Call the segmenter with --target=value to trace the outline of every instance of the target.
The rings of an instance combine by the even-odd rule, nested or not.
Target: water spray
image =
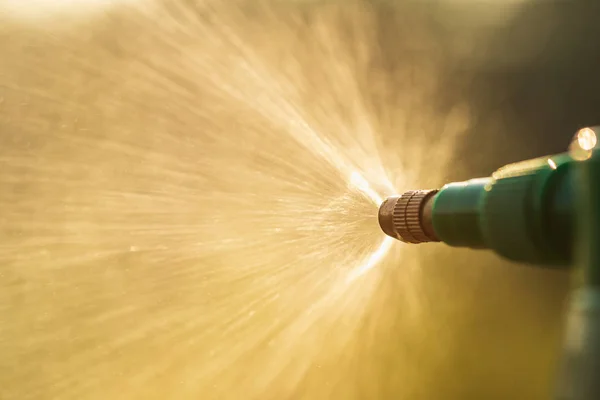
[[[600,398],[600,284],[600,151],[598,144],[599,127],[582,129],[576,134],[568,152],[515,163],[501,168],[489,177],[448,184],[437,190],[413,190],[384,200],[379,209],[379,224],[387,235],[404,243],[417,244],[431,242],[442,242],[450,246],[493,250],[496,254],[513,261],[558,268],[575,267],[576,289],[573,293],[568,317],[564,361],[564,369],[558,389],[558,399],[590,400]]]

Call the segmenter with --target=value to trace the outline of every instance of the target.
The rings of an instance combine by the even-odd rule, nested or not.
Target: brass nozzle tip
[[[438,191],[436,190],[416,190],[414,191],[408,191],[399,196],[392,196],[383,201],[379,209],[378,218],[380,226],[385,234],[406,243],[416,244],[427,242],[439,241],[435,234],[431,225],[431,213],[430,201]]]

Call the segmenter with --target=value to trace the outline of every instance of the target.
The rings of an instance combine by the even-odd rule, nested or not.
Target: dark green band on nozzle
[[[573,238],[573,229],[568,223],[573,220],[573,198],[570,190],[568,169],[572,160],[566,153],[556,156],[533,159],[505,166],[493,174],[494,181],[485,197],[482,207],[481,220],[482,229],[487,245],[498,254],[511,260],[542,265],[566,266],[570,263]]]
[[[578,284],[582,284],[595,287],[600,287],[600,168],[600,147],[597,146],[588,159],[579,161],[575,168],[575,183],[579,191],[576,201],[578,226],[576,239],[577,253],[576,265],[579,276]]]
[[[432,219],[435,232],[446,244],[458,247],[485,248],[486,247],[479,220],[480,216],[482,198],[486,190],[486,186],[491,182],[491,178],[485,178],[448,184],[443,187],[437,195],[434,201]]]

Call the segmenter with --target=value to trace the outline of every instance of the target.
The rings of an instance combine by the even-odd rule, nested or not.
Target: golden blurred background
[[[437,187],[448,181],[484,176],[505,163],[564,150],[577,128],[597,123],[600,82],[596,72],[600,54],[591,38],[599,33],[592,17],[599,7],[591,2],[355,1],[198,0],[32,1],[0,1],[0,393],[0,399],[512,399],[542,400],[550,395],[561,336],[563,302],[570,282],[566,273],[511,264],[487,253],[427,245],[386,244],[376,222],[377,198],[412,188]]]

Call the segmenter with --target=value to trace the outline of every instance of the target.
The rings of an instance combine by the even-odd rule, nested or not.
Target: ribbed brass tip
[[[430,201],[439,190],[415,190],[406,192],[399,196],[393,196],[386,199],[381,205],[379,209],[378,219],[380,226],[385,234],[406,243],[416,244],[427,242],[435,242],[439,241],[435,234],[431,225],[431,206]]]

